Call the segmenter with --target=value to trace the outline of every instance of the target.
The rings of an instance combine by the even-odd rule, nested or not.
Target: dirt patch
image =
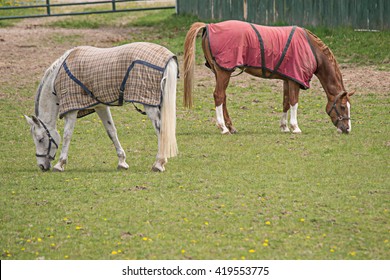
[[[16,92],[20,88],[34,88],[46,69],[60,56],[67,50],[78,45],[91,45],[99,47],[109,47],[118,42],[126,40],[131,41],[134,32],[142,32],[143,28],[120,28],[78,29],[46,28],[45,23],[56,19],[48,18],[41,19],[27,19],[20,22],[14,27],[0,28],[0,52],[1,56],[0,65],[0,98],[7,96],[6,88],[15,88]],[[375,93],[386,94],[390,93],[390,72],[376,70],[375,67],[362,67],[347,65],[342,65],[342,69],[346,90],[354,90],[358,93]],[[211,72],[200,64],[196,70],[196,83],[205,86],[214,85],[214,78]],[[248,75],[244,74],[239,77],[233,79],[240,82],[244,87],[248,82],[254,83],[259,81]],[[282,90],[282,82],[273,80],[262,80],[261,83],[267,83],[276,90]],[[313,90],[322,90],[319,80],[314,77],[311,85]],[[178,60],[182,63],[182,58]]]

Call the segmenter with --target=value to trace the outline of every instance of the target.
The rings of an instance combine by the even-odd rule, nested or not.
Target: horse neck
[[[36,109],[36,115],[48,126],[52,128],[56,128],[56,123],[59,110],[58,102],[58,98],[53,92],[53,87],[49,84],[44,84],[41,89],[39,94],[37,92]]]
[[[59,100],[55,92],[54,87],[55,80],[59,70],[63,63],[63,62],[69,54],[71,50],[69,50],[52,64],[46,71],[42,79],[39,87],[37,92],[35,104],[35,112],[36,116],[40,118],[43,122],[49,126],[49,127],[56,128],[56,123],[59,111]]]
[[[314,35],[310,34],[311,41],[314,47],[318,63],[317,70],[315,74],[318,78],[327,95],[328,101],[333,101],[336,96],[341,93],[346,91],[345,90],[343,82],[342,75],[337,62],[332,52],[319,38]]]

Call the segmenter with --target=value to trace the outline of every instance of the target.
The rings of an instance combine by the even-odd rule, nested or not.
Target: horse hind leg
[[[118,164],[117,168],[120,170],[121,169],[127,169],[130,167],[129,166],[126,162],[126,155],[118,139],[117,132],[109,107],[105,106],[99,106],[94,109],[100,118],[104,126],[109,137],[115,146],[118,158]]]
[[[228,113],[226,101],[226,90],[228,86],[230,78],[231,73],[229,72],[217,69],[214,67],[216,78],[216,85],[214,93],[214,98],[216,111],[217,125],[220,129],[222,134],[236,133],[237,131],[233,126],[232,122]]]
[[[209,48],[209,42],[207,36],[203,36],[202,45],[203,50],[206,60],[206,66],[210,68],[215,75],[216,83],[214,94],[215,108],[216,112],[217,124],[218,128],[220,129],[222,134],[233,134],[237,132],[237,131],[233,126],[232,122],[228,113],[226,102],[226,90],[228,86],[230,80],[231,72],[225,71],[219,68],[213,61],[210,49]]]
[[[159,107],[155,107],[146,105],[144,105],[144,108],[147,115],[151,121],[152,123],[158,138],[158,148],[159,150],[156,157],[156,160],[152,167],[152,170],[156,172],[162,172],[166,171],[164,165],[168,162],[167,158],[160,158],[159,156],[159,152],[161,148],[161,139],[160,135],[161,123],[161,112]]]
[[[288,81],[284,81],[283,88],[283,111],[280,123],[280,126],[281,132],[290,132],[289,128],[288,127],[288,121],[287,119],[288,115],[288,111],[290,108],[289,96],[289,92]]]

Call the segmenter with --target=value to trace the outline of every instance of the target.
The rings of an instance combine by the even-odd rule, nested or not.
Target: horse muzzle
[[[50,163],[46,164],[47,163],[43,164],[39,163],[41,164],[38,164],[38,168],[39,167],[41,171],[45,172],[49,170],[50,170],[51,166],[51,165]]]
[[[350,130],[351,129],[347,126],[346,128],[344,125],[339,126],[341,127],[337,127],[337,132],[340,134],[349,134]]]

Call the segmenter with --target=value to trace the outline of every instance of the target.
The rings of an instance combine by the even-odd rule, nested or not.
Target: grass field
[[[115,150],[96,115],[85,117],[77,122],[69,154],[69,162],[64,173],[40,172],[36,166],[33,143],[21,112],[33,112],[31,93],[35,92],[36,82],[31,81],[31,87],[19,89],[17,101],[0,97],[2,117],[0,124],[0,190],[0,241],[1,259],[389,259],[390,206],[390,92],[373,92],[353,95],[351,135],[338,135],[325,112],[325,95],[320,92],[303,93],[300,100],[299,121],[303,134],[297,135],[279,133],[282,96],[274,88],[250,78],[244,87],[237,78],[229,88],[229,108],[239,134],[231,136],[221,136],[215,125],[211,81],[195,87],[195,108],[190,112],[181,106],[183,82],[180,78],[178,86],[178,105],[177,133],[180,155],[170,160],[165,173],[153,173],[150,169],[156,153],[157,140],[149,120],[128,107],[115,108],[112,112],[117,125],[119,138],[126,151],[130,167],[128,171],[117,171]],[[318,29],[313,31],[329,45],[340,61],[388,69],[390,35],[386,31],[377,36],[343,29],[337,30]],[[169,11],[136,14],[129,22],[133,26],[147,26],[148,31],[138,34],[140,40],[162,43],[181,55],[185,33],[194,18],[171,16]],[[67,24],[67,19],[61,19],[55,25],[74,28],[79,16]],[[2,85],[2,92],[13,93],[12,85]],[[347,46],[355,50],[353,55],[346,51]],[[99,16],[89,16],[93,20],[99,23]],[[206,81],[207,77],[197,77],[197,81]],[[63,122],[59,121],[59,128],[62,134]],[[117,18],[111,22],[115,27]]]

